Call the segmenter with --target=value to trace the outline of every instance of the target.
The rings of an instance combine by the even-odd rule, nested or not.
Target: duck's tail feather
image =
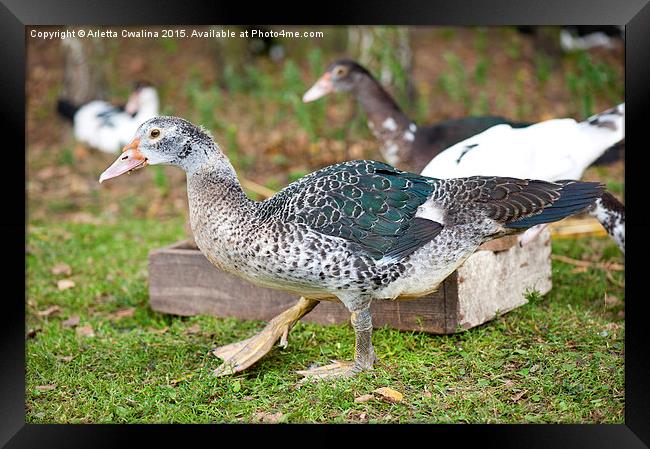
[[[527,228],[540,224],[554,222],[583,211],[593,206],[597,199],[601,197],[604,189],[604,185],[596,182],[558,181],[553,184],[559,184],[563,187],[559,190],[559,197],[549,205],[536,214],[517,219],[505,224],[506,228],[520,229]]]
[[[614,107],[590,117],[584,121],[579,123],[578,126],[585,140],[576,150],[576,154],[582,154],[584,165],[585,168],[593,163],[611,147],[620,143],[625,137],[624,132],[625,104],[622,103]]]
[[[62,116],[72,122],[77,111],[78,111],[79,107],[75,105],[70,101],[66,99],[59,99],[57,102],[57,112]]]
[[[624,254],[625,252],[625,206],[609,192],[605,191],[596,201],[589,213],[597,219],[614,240]]]

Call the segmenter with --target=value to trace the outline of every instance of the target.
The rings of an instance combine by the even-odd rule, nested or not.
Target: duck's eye
[[[152,129],[150,132],[150,137],[153,138],[157,138],[160,134],[160,130],[158,129]]]
[[[335,69],[335,74],[338,78],[339,77],[344,75],[346,71],[344,67],[342,66],[340,66]]]

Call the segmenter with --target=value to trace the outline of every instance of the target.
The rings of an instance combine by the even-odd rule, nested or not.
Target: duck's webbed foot
[[[261,332],[248,339],[216,348],[211,353],[225,361],[213,372],[217,377],[236,373],[244,370],[254,364],[271,350],[275,342],[280,339],[280,345],[286,348],[288,332],[302,317],[309,313],[320,301],[302,297],[295,305],[273,318]]]
[[[363,371],[371,370],[376,359],[374,350],[371,339],[372,335],[372,322],[369,307],[367,307],[361,311],[352,313],[351,320],[355,333],[355,358],[353,362],[335,361],[331,364],[306,370],[297,371],[297,373],[305,376],[306,380],[332,379],[334,378],[351,377]]]

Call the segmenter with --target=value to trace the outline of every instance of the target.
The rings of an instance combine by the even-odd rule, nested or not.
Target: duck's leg
[[[353,362],[334,361],[332,364],[306,370],[297,371],[297,373],[302,375],[309,379],[328,379],[342,377],[351,377],[362,371],[371,370],[376,359],[375,353],[372,344],[372,322],[369,304],[361,310],[352,312],[351,317],[351,322],[355,332],[355,358]]]
[[[242,341],[230,344],[214,349],[212,353],[225,361],[213,372],[217,377],[236,373],[244,370],[252,365],[269,352],[277,340],[281,338],[281,345],[286,346],[288,332],[300,319],[318,305],[318,300],[301,297],[295,305],[273,318],[262,331],[252,337]]]

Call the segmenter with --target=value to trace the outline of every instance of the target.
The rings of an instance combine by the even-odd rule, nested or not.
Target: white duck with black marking
[[[116,153],[131,140],[139,125],[159,114],[159,98],[156,88],[146,82],[140,82],[136,84],[125,106],[117,106],[102,100],[94,100],[79,106],[74,105],[68,100],[60,99],[57,106],[58,112],[73,123],[75,139],[91,147],[107,153]]]
[[[608,149],[624,139],[624,126],[625,110],[624,103],[579,122],[571,118],[553,119],[520,128],[514,128],[506,124],[499,124],[448,148],[432,159],[420,173],[425,176],[440,178],[454,178],[481,175],[507,176],[554,181],[569,179],[580,179],[586,169]],[[611,193],[605,191],[590,213],[599,220],[623,252],[625,248],[625,208]],[[542,229],[539,227],[522,235],[521,240],[525,244]]]

